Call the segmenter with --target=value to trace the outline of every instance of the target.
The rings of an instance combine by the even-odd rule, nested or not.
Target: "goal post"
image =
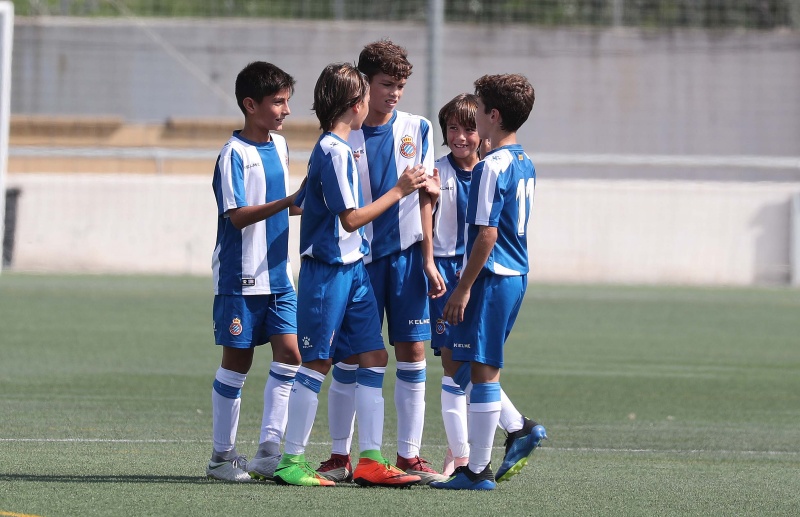
[[[6,177],[8,158],[9,130],[10,118],[11,63],[12,55],[14,12],[13,2],[0,0],[0,236],[5,247],[5,212],[6,190]],[[0,260],[0,272],[4,261]]]

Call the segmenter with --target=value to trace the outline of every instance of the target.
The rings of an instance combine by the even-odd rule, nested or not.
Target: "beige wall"
[[[538,182],[531,232],[532,280],[551,282],[596,282],[739,285],[788,283],[790,279],[791,196],[800,192],[800,183],[701,183],[648,181],[551,180]],[[154,273],[208,275],[215,236],[215,206],[209,178],[191,176],[10,174],[7,187],[20,189],[12,271]],[[292,217],[291,244],[294,264],[298,264],[296,252],[299,220]]]

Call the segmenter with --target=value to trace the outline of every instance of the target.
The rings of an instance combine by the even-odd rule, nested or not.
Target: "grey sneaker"
[[[262,442],[259,446],[258,450],[255,456],[248,464],[247,472],[253,479],[264,480],[272,480],[276,469],[281,459],[280,446],[278,443],[270,442]]]
[[[213,461],[209,461],[206,471],[207,478],[233,482],[251,482],[253,480],[247,472],[248,466],[248,460],[243,456],[238,456],[231,460],[217,462]]]

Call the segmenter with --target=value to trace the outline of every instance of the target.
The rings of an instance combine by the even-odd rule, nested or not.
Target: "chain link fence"
[[[466,22],[480,24],[527,24],[543,26],[616,26],[670,28],[680,27],[770,29],[784,27],[800,29],[800,0],[446,0],[444,4],[445,22]],[[99,17],[132,16],[152,17],[255,18],[326,20],[363,20],[415,22],[426,21],[429,0],[194,0],[13,0],[17,16],[78,16]]]

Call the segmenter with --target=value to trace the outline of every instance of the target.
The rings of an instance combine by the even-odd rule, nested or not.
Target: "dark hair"
[[[367,76],[370,81],[379,73],[383,73],[398,79],[406,79],[411,75],[412,66],[407,57],[407,50],[387,39],[383,39],[369,44],[364,47],[359,55],[358,64],[358,69]]]
[[[314,90],[314,99],[312,109],[315,113],[320,123],[320,128],[324,131],[331,130],[335,122],[349,109],[363,101],[368,91],[369,86],[366,78],[354,65],[346,63],[335,63],[328,65],[324,68],[317,81]]]
[[[475,115],[477,111],[477,97],[472,94],[463,93],[458,95],[442,107],[438,114],[438,119],[444,140],[442,145],[448,145],[447,136],[447,125],[449,120],[453,119],[462,126],[469,129],[475,129],[476,125],[475,120]]]
[[[283,90],[289,90],[291,96],[294,92],[295,79],[273,64],[261,61],[256,61],[248,64],[237,76],[235,86],[235,92],[237,103],[242,112],[246,113],[243,103],[244,99],[250,97],[259,104],[267,96],[274,95]]]
[[[533,106],[535,98],[533,87],[524,76],[517,74],[504,74],[502,75],[485,75],[474,82],[475,93],[484,105],[484,113],[489,113],[493,109],[497,109],[501,117],[501,129],[510,132],[516,132],[528,118]]]

